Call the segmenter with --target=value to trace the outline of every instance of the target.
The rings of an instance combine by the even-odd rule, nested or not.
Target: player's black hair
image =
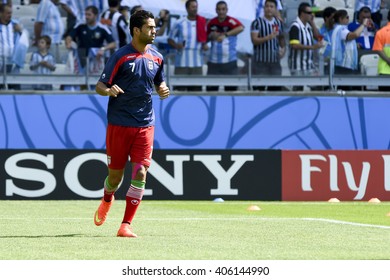
[[[117,7],[119,6],[120,2],[120,0],[108,0],[108,4],[110,8]]]
[[[149,18],[154,19],[154,17],[153,13],[150,12],[145,10],[140,10],[131,15],[130,20],[130,33],[133,38],[133,29],[136,27],[140,29],[142,28],[142,27],[146,22]]]
[[[275,0],[266,0],[265,3],[270,2],[275,4],[275,7],[277,7],[277,1]]]
[[[303,2],[299,5],[298,10],[298,15],[300,15],[305,12],[307,7],[311,7],[311,5],[310,4],[306,2]]]
[[[227,5],[226,1],[219,1],[216,3],[216,7],[220,6],[219,5],[223,4],[227,6]]]
[[[322,14],[324,21],[327,18],[331,17],[337,10],[333,7],[326,7],[323,11],[323,16]]]
[[[94,15],[98,15],[99,13],[99,11],[97,7],[92,5],[88,6],[85,8],[85,11],[90,10]]]
[[[197,4],[197,0],[187,0],[185,4],[186,9],[188,9],[190,5],[191,2],[196,2]]]

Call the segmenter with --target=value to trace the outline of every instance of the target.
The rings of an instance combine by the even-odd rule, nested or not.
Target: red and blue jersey
[[[138,52],[131,43],[121,48],[111,56],[107,63],[99,80],[104,83],[109,87],[115,84],[119,86],[124,92],[116,97],[109,97],[107,115],[109,123],[115,125],[137,127],[145,127],[154,125],[155,119],[152,103],[152,94],[154,90],[154,85],[160,85],[165,79],[163,68],[163,56],[152,47],[148,47],[144,53]]]

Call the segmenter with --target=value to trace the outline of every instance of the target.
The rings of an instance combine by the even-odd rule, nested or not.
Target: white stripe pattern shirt
[[[8,64],[12,63],[12,58],[15,46],[16,37],[17,37],[14,31],[14,25],[17,23],[13,20],[12,20],[6,25],[0,23],[0,56],[5,58],[6,64]],[[0,64],[1,64],[1,66],[3,61],[1,57]]]
[[[32,54],[30,62],[30,66],[34,66],[38,65],[41,61],[45,61],[49,63],[51,65],[55,66],[55,60],[52,54],[49,53],[45,55],[40,54],[38,51],[33,53]],[[47,75],[52,73],[52,71],[48,68],[40,65],[34,70],[32,71],[37,74],[42,74]]]
[[[203,64],[203,58],[201,49],[203,44],[197,41],[196,22],[195,20],[192,21],[187,19],[187,17],[177,21],[170,33],[169,38],[173,40],[177,43],[184,43],[184,48],[176,54],[175,67],[201,67]]]
[[[300,41],[298,43],[306,46],[310,46],[314,44],[313,34],[312,29],[308,22],[305,26],[302,22],[298,17],[291,25],[289,34],[290,40],[290,44],[288,62],[290,70],[296,70],[301,71],[312,70],[314,69],[313,56],[313,50],[303,50],[293,49],[291,46],[292,41]]]
[[[58,44],[61,42],[64,31],[64,26],[58,7],[50,0],[42,0],[39,5],[38,8],[36,22],[43,22],[43,27],[42,31],[41,36],[46,35],[50,36],[51,40],[52,40],[52,44]]]

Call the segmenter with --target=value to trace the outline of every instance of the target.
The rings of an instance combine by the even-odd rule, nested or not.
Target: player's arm
[[[160,97],[161,100],[166,98],[169,97],[170,92],[169,88],[166,84],[165,82],[161,82],[159,85],[155,85],[156,92],[157,92]]]
[[[104,83],[100,81],[98,81],[98,82],[95,89],[98,94],[104,96],[110,96],[117,97],[118,94],[124,93],[124,92],[120,87],[115,84],[113,86],[109,87]]]

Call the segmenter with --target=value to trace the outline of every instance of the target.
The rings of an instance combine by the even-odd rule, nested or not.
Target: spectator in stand
[[[97,8],[99,17],[102,13],[102,12],[108,9],[108,5],[107,0],[68,0],[74,3],[71,6],[75,8],[77,12],[76,17],[77,19],[76,26],[80,24],[85,23],[85,17],[84,13],[86,8],[90,6],[94,6]]]
[[[5,4],[1,4],[0,7],[0,67],[1,73],[7,72],[8,73],[20,73],[20,68],[15,62],[15,57],[14,57],[17,46],[19,42],[22,31],[22,27],[14,20],[12,18],[12,6]],[[21,87],[18,85],[13,85],[9,88],[19,89]]]
[[[55,57],[57,62],[60,62],[59,43],[60,45],[64,32],[64,27],[59,10],[57,6],[59,4],[59,0],[41,0],[38,7],[37,13],[36,20],[34,24],[34,34],[35,36],[34,45],[36,45],[41,36],[46,35],[50,37],[52,41],[54,47],[54,51]]]
[[[369,7],[363,6],[358,13],[358,17],[357,21],[352,22],[348,25],[348,29],[352,32],[359,28],[365,19],[367,19],[367,26],[363,30],[360,35],[360,36],[356,39],[357,43],[359,59],[362,54],[372,53],[372,47],[374,42],[375,34],[379,28],[373,21],[371,17],[371,11]]]
[[[137,6],[133,6],[130,11],[130,18],[131,16],[131,15],[138,11],[143,10],[143,7],[140,5],[135,5]]]
[[[351,32],[348,28],[349,18],[348,14],[346,10],[341,9],[337,11],[334,17],[335,21],[335,27],[332,36],[332,60],[334,60],[335,67],[334,72],[336,74],[341,74],[345,75],[352,74],[358,74],[358,59],[357,44],[355,39],[358,38],[368,24],[368,20],[369,19],[365,18],[359,27],[355,31]],[[350,87],[345,89],[351,89]]]
[[[371,17],[375,24],[379,27],[381,26],[382,16],[381,11],[381,7],[383,3],[384,5],[384,0],[356,0],[355,3],[355,11],[354,16],[355,22],[358,18],[358,15],[361,8],[365,6],[370,8],[371,13]]]
[[[258,0],[258,3],[256,11],[256,18],[264,17],[265,9],[265,4],[266,0]],[[282,12],[283,8],[281,0],[276,0],[277,6],[276,11],[274,16],[283,22],[283,17],[281,14],[281,10]]]
[[[37,44],[38,50],[32,53],[30,64],[30,70],[37,74],[42,75],[47,75],[51,74],[56,69],[54,56],[49,52],[50,47],[51,43],[51,38],[46,35],[40,37]],[[52,85],[34,85],[33,88],[35,90],[52,90]]]
[[[105,65],[104,57],[105,51],[116,49],[116,44],[109,29],[105,26],[98,22],[98,9],[94,6],[88,6],[85,11],[86,24],[79,24],[76,28],[71,31],[70,35],[66,37],[66,47],[71,51],[77,44],[78,56],[82,68],[86,71],[85,67],[87,66],[87,58],[89,63],[88,74],[100,74]]]
[[[198,15],[198,2],[195,0],[187,0],[185,4],[187,16],[177,21],[170,33],[168,42],[173,48],[177,50],[177,54],[175,57],[175,66],[174,75],[202,75],[203,57],[202,51],[208,50],[207,41],[206,19],[203,17]],[[175,90],[201,91],[201,86],[189,86],[187,87],[175,87]]]
[[[78,13],[76,5],[75,7],[75,2],[72,0],[60,0],[60,4],[61,8],[67,13],[66,19],[67,17],[65,31],[63,35],[63,38],[66,38],[69,34],[72,29],[73,29],[77,22],[77,15]]]
[[[116,50],[124,46],[130,42],[130,32],[129,27],[123,15],[119,12],[119,8],[120,0],[108,0],[109,9],[102,13],[100,21],[104,24],[111,30],[112,36],[116,43]]]
[[[385,75],[390,77],[390,10],[387,15],[387,25],[383,26],[376,34],[373,47],[373,50],[377,52],[379,56],[378,69],[379,75]],[[390,86],[380,86],[377,88],[381,91],[390,91]]]
[[[171,52],[172,47],[168,44],[168,42],[169,34],[173,27],[177,19],[177,18],[171,16],[170,11],[165,9],[161,9],[159,13],[159,17],[155,19],[156,23],[156,36],[155,43],[160,53],[164,55],[164,56]]]
[[[122,15],[125,19],[128,26],[129,25],[130,17],[130,8],[127,6],[120,6],[118,10]]]
[[[329,74],[329,67],[331,52],[331,42],[332,35],[334,28],[334,16],[337,10],[333,7],[327,7],[323,10],[323,14],[322,14],[324,22],[322,26],[319,31],[320,35],[321,37],[322,35],[323,44],[323,48],[321,48],[321,53],[319,53],[323,56],[324,60],[324,72],[325,74]]]
[[[291,23],[289,34],[289,52],[288,63],[291,75],[296,76],[313,75],[316,71],[315,65],[313,60],[314,52],[323,46],[321,41],[314,42],[316,37],[318,39],[319,32],[314,22],[314,17],[311,5],[306,2],[302,2],[298,8],[298,16],[296,20]]]
[[[5,5],[8,5],[12,7],[12,0],[2,0],[2,2],[1,3]]]
[[[208,61],[208,70],[207,75],[238,75],[237,54],[237,35],[243,32],[244,28],[243,24],[239,20],[227,15],[228,11],[228,7],[226,1],[219,1],[216,5],[216,10],[217,16],[208,22],[207,29],[208,38],[211,42],[210,54]],[[225,86],[225,90],[230,91],[238,90],[236,86]],[[208,86],[206,90],[214,91],[218,90],[218,86]]]
[[[285,40],[282,21],[275,16],[277,11],[277,5],[276,0],[266,0],[264,10],[264,16],[258,18],[251,23],[251,40],[254,47],[252,65],[252,73],[255,75],[270,75],[281,76],[282,72],[282,68],[279,60],[285,55]],[[269,87],[270,90],[280,90],[280,87]],[[256,89],[263,90],[265,89],[262,87]]]

